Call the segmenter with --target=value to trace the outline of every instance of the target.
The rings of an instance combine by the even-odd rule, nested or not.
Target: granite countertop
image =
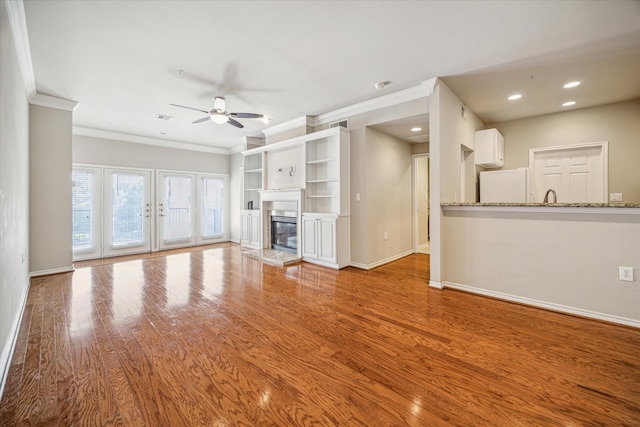
[[[440,207],[462,207],[466,206],[473,207],[535,207],[581,208],[640,208],[640,203],[479,203],[457,202],[443,202]]]

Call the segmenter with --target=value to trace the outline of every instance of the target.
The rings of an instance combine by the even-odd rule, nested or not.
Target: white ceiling
[[[578,107],[640,96],[640,2],[636,1],[453,1],[117,1],[25,0],[25,11],[36,84],[38,93],[80,101],[73,118],[75,127],[187,143],[202,147],[235,148],[244,136],[261,136],[261,130],[306,115],[317,115],[385,94],[419,85],[423,81],[440,75],[472,110],[488,122],[556,111],[559,99],[557,84],[569,78],[583,79]],[[190,124],[204,114],[169,106],[172,102],[209,111],[215,95],[225,95],[229,112],[262,112],[271,118],[269,125],[255,119],[243,119],[244,129],[209,123]],[[517,108],[503,100],[514,89],[525,95]],[[374,90],[374,82],[391,81],[384,90]],[[156,119],[156,114],[175,116],[170,122]]]

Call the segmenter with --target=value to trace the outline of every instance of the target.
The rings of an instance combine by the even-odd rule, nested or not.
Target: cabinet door
[[[248,245],[250,241],[250,215],[242,212],[241,217],[241,245]]]
[[[303,239],[302,256],[309,258],[318,258],[317,243],[318,238],[317,233],[317,218],[302,215],[302,227]]]
[[[318,255],[318,259],[324,261],[333,263],[337,263],[336,248],[336,220],[332,219],[319,219],[317,222],[318,246],[317,244]]]
[[[249,235],[250,245],[255,247],[259,247],[260,241],[260,217],[259,213],[251,213],[249,216],[250,220]]]

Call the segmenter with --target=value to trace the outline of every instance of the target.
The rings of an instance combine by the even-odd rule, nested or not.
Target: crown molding
[[[263,129],[262,131],[266,137],[269,137],[275,135],[294,129],[298,128],[302,126],[313,126],[313,117],[305,115],[301,117]]]
[[[143,144],[183,150],[227,155],[232,154],[229,149],[206,146],[190,143],[139,136],[108,131],[74,126],[73,131],[74,135],[93,137],[103,139],[107,139],[125,142]]]
[[[79,104],[77,101],[46,95],[35,93],[30,99],[30,104],[40,106],[69,111],[74,111]]]
[[[422,98],[425,98],[431,95],[437,79],[433,78],[422,82],[421,84],[410,88],[394,92],[388,94],[332,111],[315,116],[313,126],[323,125],[333,123],[353,116],[370,112],[379,109],[389,107]]]
[[[8,14],[8,19],[12,34],[20,70],[22,75],[26,90],[28,99],[31,100],[36,94],[36,86],[29,41],[25,14],[24,5],[22,0],[4,0]]]

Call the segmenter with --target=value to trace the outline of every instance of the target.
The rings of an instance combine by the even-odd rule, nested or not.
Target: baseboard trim
[[[436,289],[442,290],[444,288],[443,284],[439,282],[429,280],[429,287]]]
[[[13,354],[14,354],[15,348],[17,342],[18,334],[26,306],[30,285],[30,281],[27,277],[27,285],[24,290],[21,299],[20,308],[16,316],[13,320],[13,324],[12,325],[0,356],[0,400],[1,400],[7,380]]]
[[[410,250],[402,253],[373,263],[368,264],[353,262],[352,261],[349,265],[353,267],[366,270],[370,270],[388,263],[392,262],[410,255],[414,254],[413,248]]]
[[[467,285],[444,281],[441,288],[447,288],[454,289],[516,303],[546,309],[552,311],[579,316],[632,327],[636,328],[640,328],[640,320],[631,319],[627,318],[565,305],[548,302],[514,295],[475,287]]]
[[[57,268],[54,269],[42,270],[30,272],[30,277],[35,277],[49,275],[62,273],[73,272],[75,269],[73,265],[70,266]]]

